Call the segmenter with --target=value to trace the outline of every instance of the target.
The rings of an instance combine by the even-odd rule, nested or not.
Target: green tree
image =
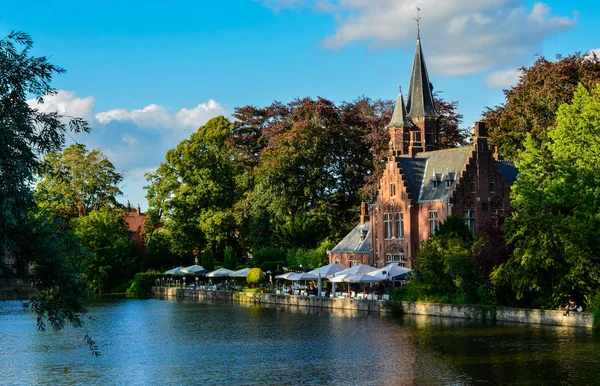
[[[502,105],[492,108],[488,107],[484,113],[489,130],[491,142],[499,146],[501,154],[514,159],[522,149],[528,133],[536,141],[545,141],[549,130],[556,125],[556,116],[558,109],[562,104],[570,102],[579,84],[583,85],[589,91],[593,90],[600,81],[600,59],[593,54],[584,55],[576,53],[565,57],[557,55],[555,62],[541,57],[530,67],[521,67],[521,75],[517,85],[505,91],[506,102]]]
[[[122,194],[118,186],[123,181],[123,176],[115,170],[113,165],[99,149],[87,150],[85,145],[73,144],[68,147],[62,152],[55,152],[48,154],[44,160],[40,176],[41,180],[37,186],[36,199],[40,207],[63,216],[67,220],[72,218],[85,216],[92,210],[99,210],[104,207],[111,207],[118,206],[116,196]]]
[[[131,277],[135,268],[135,260],[133,256],[133,247],[127,227],[123,220],[124,212],[120,210],[103,208],[98,211],[92,211],[88,216],[72,219],[74,232],[80,237],[83,244],[92,254],[81,262],[83,278],[87,281],[88,289],[101,294],[108,291]]]
[[[171,232],[173,250],[181,254],[207,246],[216,251],[223,251],[226,245],[235,243],[236,223],[233,213],[233,207],[240,195],[236,180],[239,170],[227,146],[227,140],[231,134],[233,126],[228,120],[221,116],[212,119],[176,147],[167,153],[166,160],[155,173],[148,175],[148,179],[151,183],[148,188],[149,210],[156,221],[165,220],[165,227]]]
[[[40,158],[51,151],[59,151],[64,144],[66,133],[70,130],[77,132],[87,132],[90,128],[83,119],[62,116],[56,112],[45,113],[27,103],[27,97],[33,97],[41,104],[46,96],[52,94],[51,80],[54,75],[64,73],[63,69],[48,62],[47,58],[29,55],[34,42],[27,33],[13,32],[0,41],[0,165],[0,254],[10,253],[22,265],[33,265],[33,276],[34,294],[28,305],[38,315],[37,324],[40,329],[45,328],[47,322],[55,329],[61,329],[67,322],[77,326],[82,326],[83,301],[75,266],[69,261],[77,246],[72,243],[69,235],[57,228],[58,224],[39,212],[33,200],[32,187],[35,181],[35,173],[40,169]],[[87,334],[86,338],[94,354],[98,352]]]
[[[234,248],[230,246],[225,249],[224,255],[223,266],[223,267],[232,270],[237,266],[237,261],[236,252]]]
[[[202,267],[210,271],[213,270],[215,265],[214,256],[213,252],[212,252],[209,248],[202,253],[201,258],[201,263]]]
[[[477,271],[474,261],[475,252],[481,245],[481,241],[475,239],[462,219],[452,216],[440,225],[439,230],[433,237],[423,244],[417,255],[416,262],[419,274],[410,282],[408,293],[416,300],[463,303],[477,303],[482,300],[479,293],[479,288],[484,283]]]
[[[511,286],[519,299],[530,297],[534,305],[551,308],[559,307],[570,296],[580,294],[586,297],[600,287],[600,245],[597,240],[600,227],[600,178],[596,169],[600,162],[600,85],[591,93],[581,84],[575,93],[571,103],[561,105],[557,114],[557,125],[550,128],[547,138],[540,142],[529,136],[525,142],[525,150],[520,153],[518,162],[519,178],[513,187],[512,196],[513,215],[507,220],[505,226],[508,240],[514,248],[513,255],[493,273],[493,279],[496,284]]]

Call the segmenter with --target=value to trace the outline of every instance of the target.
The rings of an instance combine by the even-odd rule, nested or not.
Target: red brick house
[[[144,224],[146,220],[146,214],[141,212],[140,206],[138,205],[137,209],[132,209],[130,204],[128,200],[127,205],[128,215],[124,216],[123,220],[127,226],[129,231],[131,240],[137,243],[141,241],[144,231]]]
[[[419,37],[418,39],[406,105],[400,91],[391,121],[387,127],[390,132],[390,145],[388,163],[381,179],[377,196],[373,203],[362,203],[360,222],[330,253],[330,262],[350,266],[361,263],[382,267],[391,262],[397,262],[410,268],[421,243],[433,235],[440,222],[452,215],[462,217],[473,233],[479,234],[483,225],[502,212],[509,210],[509,198],[510,186],[516,178],[516,169],[512,162],[501,161],[488,146],[485,122],[476,122],[472,146],[439,150],[438,117]]]

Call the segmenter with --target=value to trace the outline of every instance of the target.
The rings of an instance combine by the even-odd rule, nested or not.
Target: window
[[[492,181],[489,183],[489,187],[490,193],[495,193],[495,183],[496,182]]]
[[[390,213],[384,213],[384,237],[386,240],[391,239],[392,235],[392,214]]]
[[[350,267],[353,267],[361,264],[362,263],[361,260],[350,260]]]
[[[396,213],[395,217],[396,227],[396,232],[395,237],[398,239],[403,239],[404,237],[403,224],[403,213]]]
[[[498,219],[504,216],[504,212],[503,209],[492,209],[491,212],[491,217],[494,219]]]
[[[334,263],[336,264],[340,264],[340,260],[335,260]]]
[[[387,253],[386,256],[386,262],[389,263],[397,263],[400,265],[398,266],[406,267],[407,261],[407,260],[403,252],[397,252],[393,253]]]
[[[390,182],[390,195],[391,197],[395,197],[396,195],[396,183],[392,182],[391,184]]]
[[[472,182],[471,181],[470,186],[471,193],[476,193],[476,187],[474,182]]]
[[[429,215],[430,236],[430,237],[434,235],[438,226],[438,215],[437,211],[431,211],[430,210]]]
[[[435,180],[433,180],[432,183],[434,188],[437,188],[439,185],[439,181]]]
[[[446,187],[450,187],[452,184],[452,180],[447,179],[446,182]]]
[[[475,233],[475,211],[473,210],[465,210],[464,213],[464,220],[468,228],[470,229],[471,233]]]

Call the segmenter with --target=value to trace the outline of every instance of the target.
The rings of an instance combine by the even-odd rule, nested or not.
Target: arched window
[[[397,244],[393,244],[386,249],[386,263],[397,263],[404,268],[407,264],[407,259],[401,246]]]

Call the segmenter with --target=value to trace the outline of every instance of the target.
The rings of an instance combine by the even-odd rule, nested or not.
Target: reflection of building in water
[[[498,154],[489,148],[487,140],[487,130],[484,122],[476,122],[472,146],[459,148],[443,149],[439,136],[440,116],[437,112],[420,41],[418,37],[406,103],[400,90],[392,118],[387,127],[390,134],[388,162],[381,178],[377,195],[373,203],[362,203],[360,209],[360,223],[330,252],[329,261],[347,266],[367,263],[381,268],[392,261],[409,268],[421,242],[430,238],[435,232],[440,223],[450,216],[460,216],[473,233],[480,234],[484,225],[509,209],[509,190],[516,177],[516,169],[513,163],[500,160]]]

